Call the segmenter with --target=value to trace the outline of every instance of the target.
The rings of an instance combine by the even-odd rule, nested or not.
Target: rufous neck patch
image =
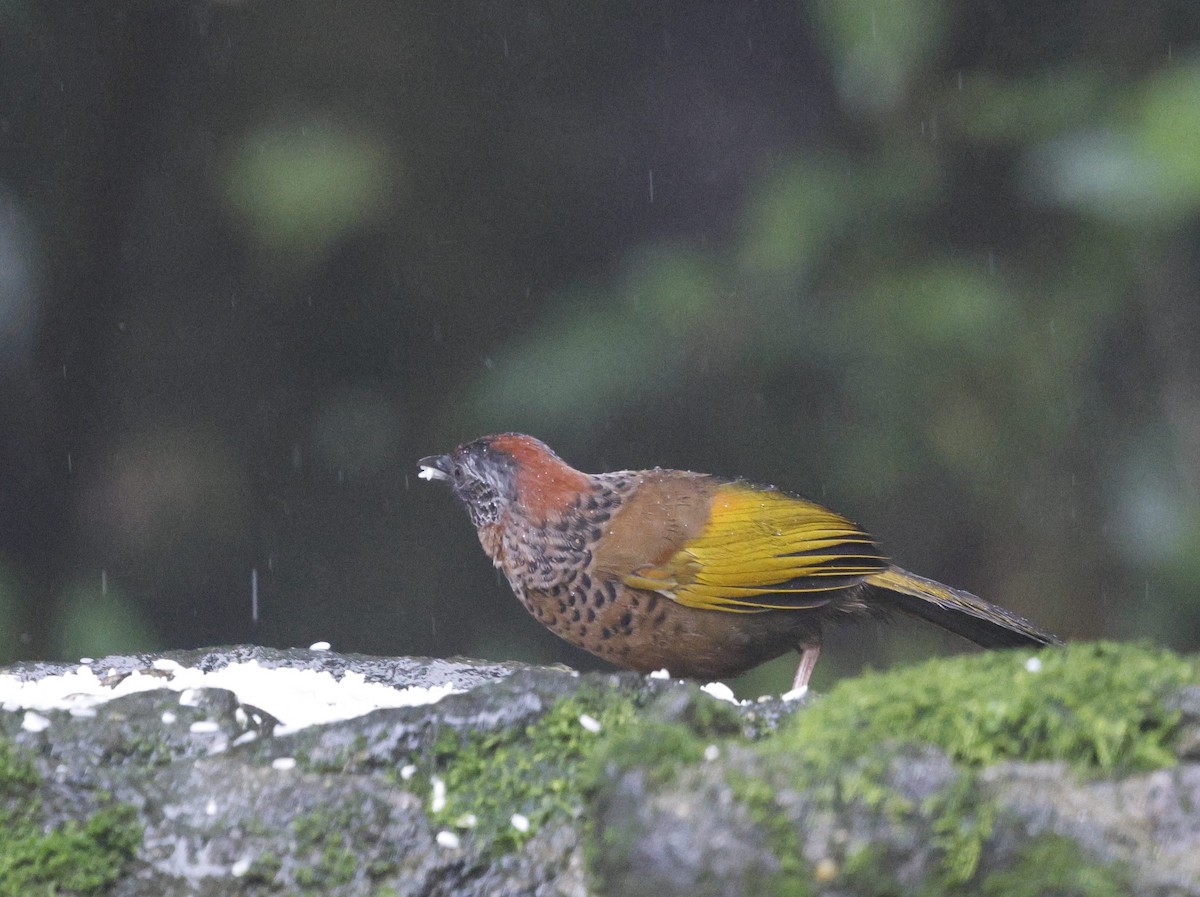
[[[493,449],[509,455],[514,461],[514,479],[519,505],[532,517],[544,519],[554,513],[565,511],[579,494],[590,490],[591,485],[589,476],[569,466],[540,441],[520,434],[505,434],[494,439],[490,444]]]

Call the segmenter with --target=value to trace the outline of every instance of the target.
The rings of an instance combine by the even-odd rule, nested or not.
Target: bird
[[[806,689],[820,652],[823,630],[842,621],[899,612],[923,619],[987,648],[1059,645],[1062,641],[1019,615],[969,593],[914,574],[892,564],[874,539],[855,523],[820,505],[769,486],[696,472],[659,468],[588,474],[571,467],[541,440],[519,433],[501,433],[464,443],[449,453],[419,460],[420,478],[448,483],[467,511],[484,550],[530,615],[561,638],[619,667],[646,673],[666,668],[673,676],[711,680],[732,677],[795,649],[800,655],[792,689]]]

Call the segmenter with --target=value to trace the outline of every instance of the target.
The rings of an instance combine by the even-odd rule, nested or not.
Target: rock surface
[[[33,714],[9,700],[0,723],[0,894],[103,893],[122,895],[562,895],[886,894],[925,893],[1200,895],[1200,768],[1196,756],[1200,703],[1192,661],[1128,646],[1073,646],[1057,656],[1044,651],[1031,707],[999,707],[1013,686],[947,717],[959,731],[948,737],[921,735],[919,724],[880,738],[870,723],[887,715],[876,705],[856,722],[848,714],[860,683],[848,682],[813,702],[772,700],[738,705],[714,698],[695,685],[635,676],[456,661],[364,658],[315,651],[238,648],[104,659],[92,665],[114,683],[129,674],[158,668],[166,688],[131,693],[83,711],[40,709]],[[376,710],[354,718],[292,731],[227,688],[182,692],[169,687],[175,666],[211,670],[248,662],[281,670],[307,669],[397,687],[453,685],[459,691],[431,704]],[[1029,653],[1008,652],[927,664],[931,690],[950,677],[1031,676]],[[1096,683],[1110,696],[1069,695],[1058,683],[1135,660],[1168,672],[1156,679],[1143,672],[1127,700],[1111,682]],[[922,667],[866,681],[868,700],[879,701],[893,682],[899,695],[922,693]],[[12,680],[35,681],[71,672],[76,665],[24,664],[0,671]],[[1089,762],[1055,746],[1081,742],[1072,727],[1099,734],[1081,743],[1116,745]],[[1013,721],[1049,731],[1061,719],[1059,736],[1011,738]],[[999,743],[996,762],[979,762],[979,748]]]

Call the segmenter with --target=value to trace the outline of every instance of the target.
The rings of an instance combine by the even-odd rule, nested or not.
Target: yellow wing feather
[[[740,613],[813,608],[827,604],[830,592],[840,590],[888,568],[888,562],[872,539],[851,522],[818,505],[774,490],[757,489],[743,484],[725,484],[717,492],[705,528],[661,565],[640,568],[624,578],[625,585],[658,592],[688,607]]]

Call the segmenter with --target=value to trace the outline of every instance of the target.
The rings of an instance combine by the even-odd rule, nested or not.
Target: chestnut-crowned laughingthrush
[[[768,487],[686,471],[659,469],[588,475],[570,467],[541,441],[513,433],[485,437],[420,461],[422,478],[447,481],[467,508],[484,549],[531,615],[560,637],[619,666],[645,672],[665,668],[677,676],[708,678],[731,677],[795,648],[801,652],[794,687],[805,687],[818,657],[823,626],[849,617],[895,610],[919,617],[986,647],[1043,646],[1060,640],[1019,616],[974,595],[907,572],[890,563],[872,538],[855,524],[821,506]]]

